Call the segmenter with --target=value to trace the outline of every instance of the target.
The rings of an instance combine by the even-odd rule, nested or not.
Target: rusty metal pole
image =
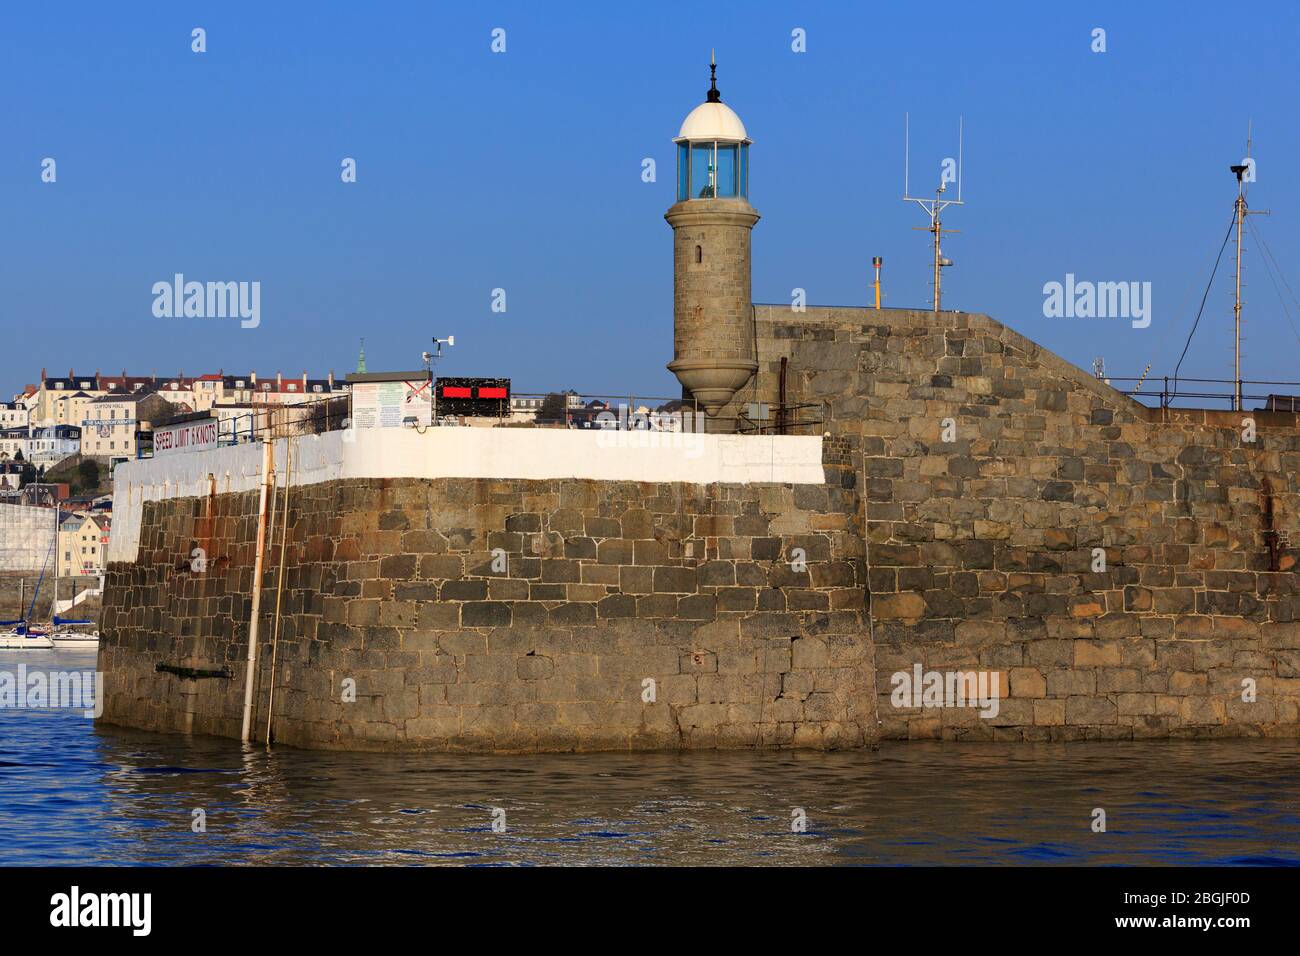
[[[264,556],[267,532],[267,498],[273,475],[273,441],[264,437],[262,479],[260,489],[256,549],[252,587],[250,616],[248,630],[248,648],[241,735],[242,742],[247,743],[251,738],[253,697],[257,650]]]
[[[777,433],[781,435],[786,434],[787,417],[786,412],[786,382],[788,357],[782,356],[780,361],[779,376],[779,390],[777,420]]]
[[[281,522],[279,567],[272,644],[272,652],[267,710],[265,744],[268,748],[271,744],[277,655],[281,616],[285,564],[289,490],[292,479],[293,455],[292,441],[286,441],[286,471]],[[274,521],[270,527],[274,535]]]

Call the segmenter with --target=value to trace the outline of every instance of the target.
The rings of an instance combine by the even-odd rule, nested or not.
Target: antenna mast
[[[964,128],[964,118],[959,119],[959,146],[955,179],[957,186],[957,200],[947,200],[942,198],[949,180],[946,164],[941,175],[934,199],[912,197],[909,192],[910,138],[910,118],[905,112],[905,185],[903,199],[917,203],[925,212],[930,221],[930,226],[912,228],[931,232],[933,239],[933,311],[937,313],[941,310],[941,268],[952,266],[952,261],[942,256],[941,241],[944,234],[961,232],[959,230],[943,229],[941,221],[942,211],[952,205],[962,205],[961,189],[962,143]]]
[[[1253,163],[1251,156],[1252,146],[1251,125],[1248,121],[1247,153],[1241,164],[1229,167],[1237,179],[1238,191],[1234,206],[1234,218],[1236,233],[1236,270],[1234,294],[1234,394],[1233,408],[1238,411],[1242,410],[1241,327],[1242,300],[1241,296],[1242,276],[1243,229],[1245,217],[1251,215],[1269,214],[1267,210],[1254,211],[1249,209],[1246,200],[1249,182],[1254,178]]]

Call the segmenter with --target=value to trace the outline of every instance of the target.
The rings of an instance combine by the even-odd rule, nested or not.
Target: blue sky
[[[1250,202],[1273,213],[1255,223],[1300,295],[1300,185],[1291,168],[1300,148],[1294,51],[1300,19],[1295,3],[881,4],[795,3],[507,4],[221,3],[7,5],[0,15],[0,210],[0,319],[8,344],[0,353],[0,391],[7,396],[47,368],[142,372],[351,370],[363,335],[370,369],[413,369],[432,335],[457,337],[441,373],[510,376],[517,390],[673,396],[671,234],[661,215],[674,199],[672,136],[706,91],[709,48],[717,48],[720,90],[751,133],[751,200],[763,217],[754,232],[754,300],[785,303],[799,286],[812,304],[865,304],[872,255],[884,256],[886,305],[928,305],[928,238],[920,210],[902,202],[903,114],[910,111],[913,192],[931,186],[965,116],[964,208],[949,211],[945,306],[988,313],[1085,368],[1100,354],[1113,374],[1172,373],[1230,216],[1235,187],[1227,167],[1243,157],[1247,120],[1253,119],[1258,178]],[[1248,245],[1245,377],[1300,379],[1300,344],[1251,241]],[[189,279],[262,282],[261,326],[242,330],[236,320],[155,319],[151,286],[179,271]],[[1079,279],[1152,282],[1153,323],[1043,317],[1043,283]],[[1231,263],[1226,257],[1182,374],[1231,376]],[[342,158],[357,159],[358,183],[340,182]],[[190,52],[193,27],[207,29],[207,53]],[[42,158],[56,158],[57,183],[40,182]],[[658,161],[657,183],[641,182],[642,158]],[[491,312],[491,289],[506,289],[507,313]],[[1106,53],[1090,52],[1093,28],[1106,29]],[[506,30],[506,53],[491,53],[491,30]],[[791,52],[792,29],[806,30],[807,53]]]

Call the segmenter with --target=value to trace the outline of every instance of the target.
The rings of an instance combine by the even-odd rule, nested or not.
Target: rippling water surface
[[[886,744],[878,752],[625,754],[530,756],[377,755],[252,748],[224,739],[161,735],[93,725],[80,711],[0,710],[0,864],[1093,864],[1300,864],[1300,743],[1294,740],[1052,744]],[[94,670],[94,652],[0,652],[0,669]],[[1092,832],[1093,809],[1107,812],[1107,832]],[[795,807],[807,814],[807,832],[790,830]],[[504,809],[506,832],[492,832],[493,808]],[[207,832],[192,832],[193,810],[205,811]]]

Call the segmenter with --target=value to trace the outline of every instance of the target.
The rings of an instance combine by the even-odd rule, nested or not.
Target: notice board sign
[[[352,421],[355,428],[393,428],[413,424],[425,428],[431,423],[431,383],[427,380],[407,381],[357,382],[352,385]]]

